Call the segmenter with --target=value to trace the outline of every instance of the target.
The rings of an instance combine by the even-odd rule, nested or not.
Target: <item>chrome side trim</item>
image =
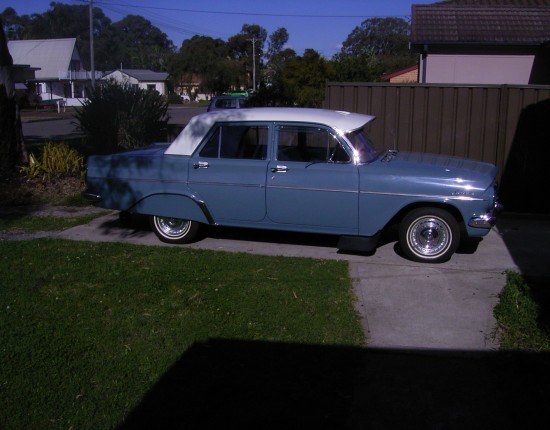
[[[351,193],[356,194],[359,192],[356,190],[332,189],[318,188],[301,187],[283,186],[278,186],[268,185],[267,188],[272,189],[284,189],[302,191],[315,191],[328,192]]]
[[[388,196],[411,197],[430,198],[450,200],[469,201],[483,201],[483,198],[478,198],[463,196],[436,195],[430,194],[421,194],[399,193],[378,192],[368,191],[360,191],[360,194],[387,195]]]
[[[197,203],[200,208],[205,216],[207,220],[210,225],[217,225],[206,204],[204,201],[195,199],[194,196],[191,196],[193,200]]]
[[[87,200],[93,203],[97,203],[103,200],[102,196],[99,195],[94,193],[89,192],[85,190],[81,192],[81,196]]]

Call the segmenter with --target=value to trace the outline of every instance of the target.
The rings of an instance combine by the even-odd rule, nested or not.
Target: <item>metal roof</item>
[[[35,75],[37,79],[59,79],[59,73],[69,71],[71,59],[76,49],[76,38],[68,38],[64,39],[24,40],[8,41],[8,48],[13,59],[14,64],[25,64],[37,69]]]
[[[526,45],[539,46],[550,41],[550,0],[451,0],[427,5],[412,5],[411,45],[438,44],[470,44],[487,45],[491,44],[510,45]]]
[[[164,72],[155,72],[148,69],[120,69],[107,73],[104,77],[104,79],[109,79],[109,75],[118,72],[134,78],[141,82],[145,82],[147,81],[152,82],[167,81],[169,74]]]
[[[248,109],[231,109],[209,112],[195,116],[178,136],[164,154],[185,155],[191,155],[214,124],[220,122],[292,122],[322,124],[344,133],[359,129],[373,120],[374,116],[348,112],[305,108],[252,108]]]

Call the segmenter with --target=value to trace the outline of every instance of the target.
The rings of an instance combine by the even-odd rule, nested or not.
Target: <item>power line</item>
[[[337,18],[347,19],[364,18],[362,19],[370,18],[397,17],[394,15],[390,16],[372,15],[373,16],[365,15],[326,15],[304,14],[291,14],[246,12],[222,11],[213,11],[194,9],[173,8],[153,6],[146,6],[107,2],[103,1],[96,1],[97,4],[130,7],[137,9],[147,9],[168,11],[175,12],[179,12],[218,15],[241,16],[279,17],[282,18],[308,18],[313,19],[322,18],[339,19]],[[405,17],[409,15],[401,15]]]

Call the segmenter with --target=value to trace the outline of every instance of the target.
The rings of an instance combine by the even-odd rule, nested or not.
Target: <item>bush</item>
[[[89,135],[94,151],[100,153],[109,153],[147,146],[153,142],[166,139],[166,131],[168,119],[167,113],[168,105],[157,92],[144,90],[132,87],[128,84],[119,84],[113,81],[109,81],[98,85],[92,89],[87,100],[82,107],[76,110],[76,117],[80,124],[80,128]]]
[[[165,97],[168,104],[182,104],[182,100],[181,96],[176,93],[170,93]]]
[[[57,176],[77,176],[82,174],[84,170],[84,159],[78,152],[65,143],[56,143],[50,142],[45,145],[41,153],[38,157],[32,154],[30,156],[30,160],[29,165],[23,168],[24,173],[30,178],[34,178],[40,175],[50,178]]]

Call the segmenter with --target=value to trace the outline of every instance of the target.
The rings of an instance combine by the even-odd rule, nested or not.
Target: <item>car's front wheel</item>
[[[194,221],[176,218],[156,216],[150,216],[150,224],[153,231],[160,240],[166,243],[179,244],[191,243],[197,236],[200,226],[198,222]]]
[[[415,209],[408,213],[401,223],[399,231],[399,240],[401,248],[404,253],[409,259],[420,262],[439,263],[449,260],[452,255],[456,250],[460,241],[460,232],[457,220],[447,211],[443,209],[426,207]]]

